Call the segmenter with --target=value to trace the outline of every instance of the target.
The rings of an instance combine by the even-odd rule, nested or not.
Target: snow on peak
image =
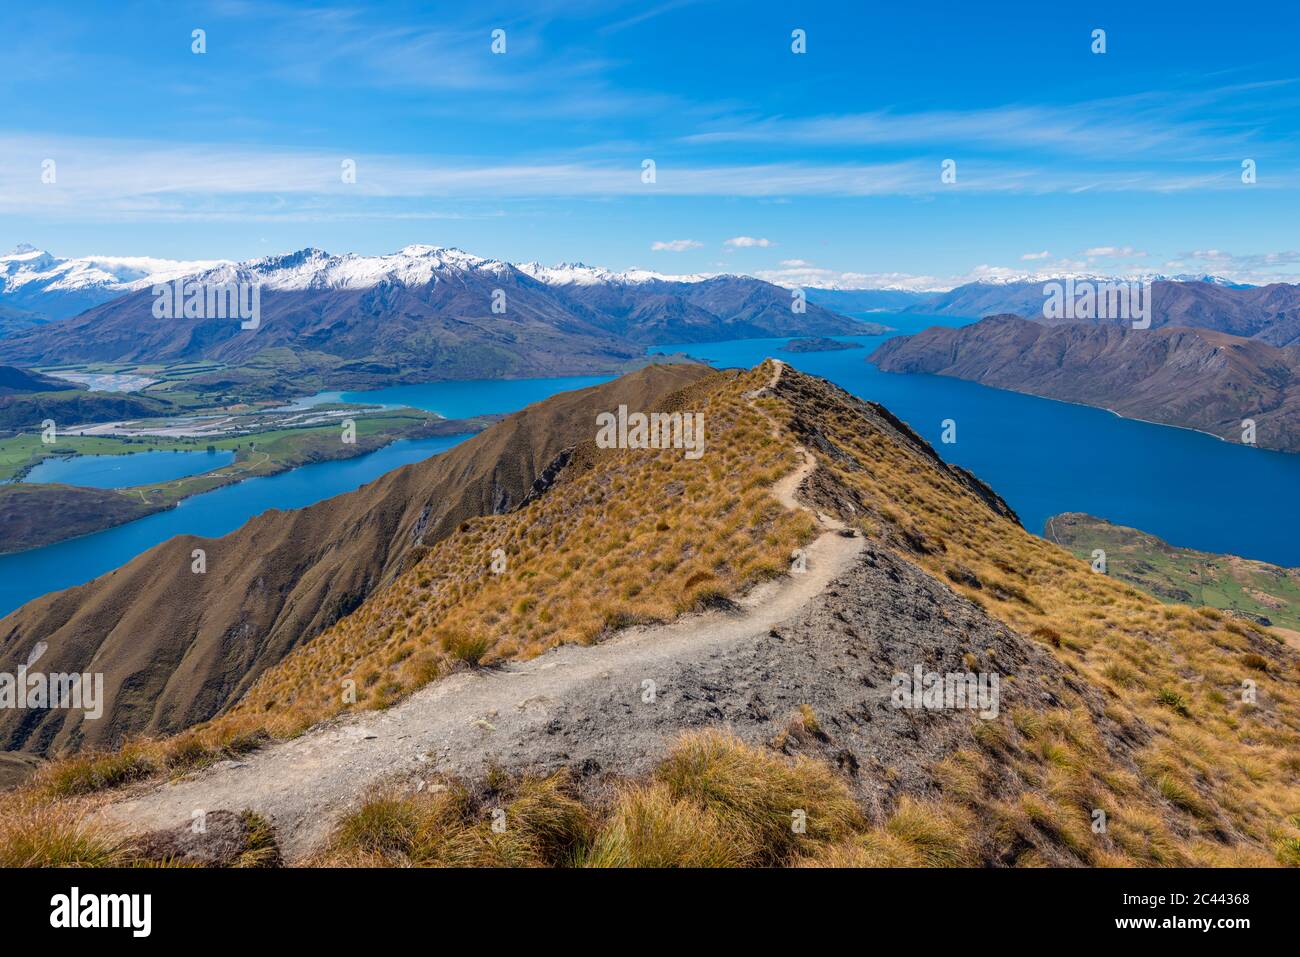
[[[89,256],[63,259],[23,243],[13,253],[0,257],[0,293],[12,294],[21,289],[29,293],[58,292],[99,289],[118,294],[181,276],[198,273],[218,265],[221,261],[181,261],[142,257]]]
[[[237,263],[227,263],[196,278],[209,282],[240,281],[257,282],[270,289],[285,290],[312,289],[361,289],[387,283],[410,286],[424,285],[436,282],[448,272],[478,271],[498,275],[511,269],[506,263],[477,256],[454,248],[414,244],[390,254],[366,255],[351,253],[333,255],[314,248]]]
[[[1002,272],[983,275],[965,284],[978,284],[996,286],[1030,284],[1044,282],[1083,281],[1099,283],[1144,282],[1181,282],[1185,283],[1202,282],[1216,285],[1231,286],[1242,285],[1231,280],[1209,274],[1180,274],[1174,275],[1152,272],[1134,272],[1122,275],[1074,271],[1051,271],[1020,273]]]
[[[656,281],[693,283],[714,277],[707,274],[672,275],[635,268],[620,272],[613,271],[600,267],[594,267],[581,263],[560,263],[554,266],[545,266],[538,262],[516,264],[518,270],[547,285],[585,285],[608,284],[637,285]]]

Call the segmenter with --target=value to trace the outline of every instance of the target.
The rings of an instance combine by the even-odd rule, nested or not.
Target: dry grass
[[[593,643],[630,624],[664,621],[733,596],[756,582],[784,573],[790,551],[815,534],[809,516],[787,512],[768,489],[797,465],[791,446],[773,439],[769,422],[742,396],[763,378],[754,372],[695,388],[675,401],[705,413],[709,451],[700,461],[687,460],[679,450],[579,450],[586,467],[572,468],[565,485],[517,512],[466,522],[458,532],[432,547],[422,561],[358,610],[262,676],[220,726],[242,728],[262,726],[279,733],[313,724],[344,708],[385,708],[427,682],[465,667],[533,657],[560,643]],[[508,570],[492,573],[491,554],[503,550]],[[355,706],[343,696],[347,681],[355,682]]]
[[[455,782],[420,794],[379,793],[339,823],[329,849],[312,863],[326,865],[439,866],[723,867],[792,865],[865,832],[866,824],[845,782],[825,764],[805,759],[788,760],[766,749],[750,747],[724,732],[704,731],[684,735],[648,781],[621,781],[612,800],[597,809],[579,802],[567,775],[494,784],[484,797]]]
[[[343,710],[387,708],[427,683],[462,669],[508,659],[529,659],[560,643],[594,643],[630,624],[670,620],[683,613],[726,600],[761,581],[785,573],[790,552],[816,534],[809,516],[787,512],[770,494],[770,487],[798,464],[791,444],[772,437],[770,422],[743,397],[771,374],[759,370],[715,379],[670,398],[675,407],[704,411],[709,452],[700,460],[686,460],[680,450],[596,450],[594,444],[579,449],[563,488],[516,512],[466,522],[457,532],[427,550],[422,560],[345,619],[265,673],[230,713],[170,738],[133,740],[117,752],[74,757],[50,763],[41,786],[44,794],[59,797],[108,789],[153,775],[182,773],[250,750],[270,738],[287,738]],[[498,547],[506,554],[507,572],[493,575],[490,558]]]
[[[3,812],[0,816],[0,867],[11,868],[42,867],[104,867],[119,866],[127,862],[129,856],[118,836],[89,822],[85,803],[76,799],[54,802],[33,791],[25,790],[7,795]]]
[[[1287,839],[1300,836],[1293,819],[1300,804],[1300,687],[1296,655],[1265,628],[1209,610],[1166,605],[1118,581],[1091,571],[1089,565],[978,504],[956,478],[931,467],[922,455],[845,415],[816,414],[831,441],[870,468],[854,469],[819,451],[819,463],[854,493],[860,527],[1019,632],[1041,642],[1082,684],[1101,692],[1100,716],[1080,698],[1052,711],[980,728],[978,759],[1003,767],[996,792],[950,763],[941,770],[950,780],[942,807],[974,814],[983,859],[998,863],[1201,864],[1290,862]],[[868,848],[850,852],[846,860],[898,860],[890,842],[881,836]],[[1092,834],[1093,811],[1107,812],[1107,832]],[[1247,679],[1257,687],[1254,704],[1243,699]]]

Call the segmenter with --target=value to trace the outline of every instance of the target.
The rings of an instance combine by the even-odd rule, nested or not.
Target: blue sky
[[[734,271],[820,284],[941,286],[972,277],[1031,271],[1212,272],[1243,279],[1300,278],[1300,245],[1291,234],[1300,212],[1300,64],[1293,53],[1300,17],[1289,4],[1232,9],[1206,3],[798,4],[787,2],[296,3],[226,1],[209,3],[61,3],[57,15],[33,5],[6,11],[0,61],[0,248],[27,241],[62,255],[108,254],[240,259],[305,247],[379,254],[413,242],[451,245],[510,260],[573,261],[674,272]],[[190,52],[194,29],[206,30],[207,53]],[[791,52],[793,29],[806,30],[807,53]],[[1092,30],[1106,30],[1106,53],[1091,53]],[[505,30],[506,53],[491,53],[492,30]],[[1240,181],[1244,159],[1256,161],[1257,183]],[[940,182],[945,159],[956,160],[956,183]],[[346,158],[357,162],[356,183],[341,182]],[[45,159],[55,160],[55,183],[40,181]],[[641,182],[645,159],[656,163],[656,182]]]

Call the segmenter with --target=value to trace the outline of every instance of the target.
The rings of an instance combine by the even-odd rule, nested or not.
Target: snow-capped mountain
[[[480,256],[452,247],[414,244],[390,254],[370,255],[351,253],[335,255],[313,248],[241,262],[221,262],[201,271],[196,278],[205,282],[242,281],[259,282],[265,289],[284,290],[329,289],[363,289],[382,285],[423,286],[465,273],[502,278],[520,273],[548,286],[639,285],[653,282],[694,283],[719,277],[704,274],[672,275],[637,269],[620,272],[581,264],[562,263],[552,267],[536,262],[517,264]]]
[[[537,262],[517,264],[519,270],[548,285],[589,285],[608,284],[635,285],[654,282],[693,283],[719,277],[714,274],[694,274],[674,275],[639,269],[614,271],[599,267],[592,267],[582,263],[562,263],[552,267],[545,266]]]
[[[581,265],[521,266],[447,247],[412,245],[387,255],[332,254],[313,248],[240,262],[204,263],[190,275],[176,265],[114,280],[130,284],[126,292],[62,321],[15,332],[0,342],[0,361],[27,367],[66,361],[155,362],[208,359],[234,367],[249,363],[291,366],[296,362],[340,384],[618,371],[641,358],[647,345],[806,335],[874,334],[884,328],[851,319],[811,302],[796,313],[791,291],[756,278],[737,276],[671,276],[640,270],[619,273]],[[160,319],[153,314],[154,284],[182,275],[200,284],[247,283],[259,286],[260,324],[246,329],[226,318],[191,316]]]
[[[1031,272],[990,274],[973,281],[961,284],[945,291],[951,292],[968,287],[981,286],[1015,286],[1071,279],[1077,282],[1202,282],[1236,288],[1249,288],[1249,284],[1243,284],[1221,277],[1208,274],[1179,274],[1175,275],[1152,272],[1121,275],[1084,271],[1054,271],[1050,272]]]
[[[0,304],[50,319],[65,318],[137,289],[211,269],[222,261],[183,261],[144,257],[93,256],[70,258],[61,258],[24,243],[8,254],[0,255]]]

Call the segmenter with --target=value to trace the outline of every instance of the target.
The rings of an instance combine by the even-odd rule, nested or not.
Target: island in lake
[[[825,337],[805,337],[807,338],[792,339],[782,347],[782,351],[796,353],[835,351],[862,348],[862,343],[841,341]]]

